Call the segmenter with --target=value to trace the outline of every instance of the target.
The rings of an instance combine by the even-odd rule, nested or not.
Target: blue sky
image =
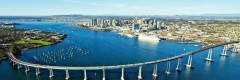
[[[206,14],[240,14],[240,0],[0,0],[0,15],[52,15],[73,14],[95,15],[185,15]]]

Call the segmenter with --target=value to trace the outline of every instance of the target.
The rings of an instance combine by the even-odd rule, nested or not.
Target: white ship
[[[139,34],[138,37],[138,39],[142,39],[155,41],[159,41],[160,40],[156,35],[148,34],[150,35],[144,34]]]
[[[135,37],[133,35],[129,34],[124,34],[129,37]]]

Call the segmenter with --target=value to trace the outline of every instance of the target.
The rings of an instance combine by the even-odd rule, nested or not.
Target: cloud
[[[90,3],[91,5],[100,6],[115,7],[124,7],[124,5],[123,4],[119,4],[109,3]]]

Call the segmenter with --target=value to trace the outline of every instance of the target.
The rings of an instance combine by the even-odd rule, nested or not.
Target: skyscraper
[[[140,27],[140,24],[136,23],[135,22],[132,26],[132,30],[135,31],[139,31]]]
[[[99,19],[95,18],[91,20],[91,25],[94,26],[98,25],[98,20]]]

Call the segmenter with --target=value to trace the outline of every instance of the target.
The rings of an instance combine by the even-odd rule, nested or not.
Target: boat
[[[119,33],[117,34],[123,35],[123,33]]]
[[[193,45],[197,47],[198,46],[200,45]]]
[[[155,35],[151,35],[143,34],[139,34],[138,37],[138,39],[142,39],[154,41],[159,41],[160,39]]]
[[[135,37],[133,35],[129,34],[124,34],[129,37]]]

